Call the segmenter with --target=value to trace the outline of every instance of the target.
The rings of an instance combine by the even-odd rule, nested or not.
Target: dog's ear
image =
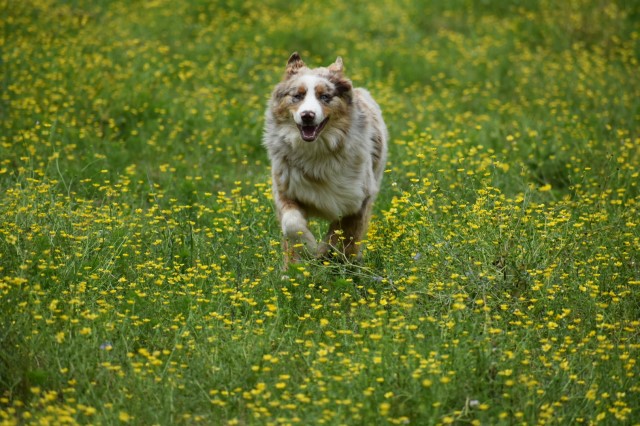
[[[345,98],[349,103],[351,100],[353,87],[351,81],[343,75],[344,67],[342,58],[338,56],[335,62],[328,67],[329,72],[331,73],[330,79],[335,85],[335,89],[338,96]]]
[[[329,71],[333,72],[334,73],[342,73],[344,68],[342,57],[338,56],[335,62],[328,67]]]
[[[351,81],[348,79],[343,77],[332,79],[332,81],[335,85],[335,90],[338,96],[342,97],[350,101],[352,95],[352,91],[353,87]]]
[[[340,97],[344,99],[350,104],[353,94],[353,86],[351,81],[340,73],[341,74],[335,74],[328,79],[335,85],[335,94]]]
[[[290,76],[297,73],[301,68],[305,66],[305,65],[300,56],[298,52],[294,52],[290,57],[287,63],[286,72],[286,76]]]

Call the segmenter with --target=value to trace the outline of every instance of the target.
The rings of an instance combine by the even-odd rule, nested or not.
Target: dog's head
[[[272,110],[278,122],[295,124],[299,131],[301,139],[307,142],[312,142],[318,139],[327,126],[337,128],[344,125],[344,121],[348,119],[347,113],[352,100],[352,82],[343,76],[343,62],[339,56],[331,66],[312,69],[308,68],[297,53],[292,54],[288,61],[284,78],[275,88],[272,100]]]

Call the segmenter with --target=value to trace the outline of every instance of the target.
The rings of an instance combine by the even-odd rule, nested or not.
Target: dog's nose
[[[313,122],[315,118],[315,113],[312,111],[303,111],[301,114],[301,118],[303,122],[308,123]]]

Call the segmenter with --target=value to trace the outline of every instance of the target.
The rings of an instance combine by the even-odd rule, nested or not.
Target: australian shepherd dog
[[[288,61],[283,79],[274,89],[267,108],[263,141],[269,156],[272,168],[272,188],[277,213],[283,234],[284,262],[285,268],[292,262],[297,262],[306,253],[323,257],[335,252],[347,261],[360,259],[361,242],[366,233],[374,201],[379,191],[386,161],[388,133],[379,107],[366,89],[353,87],[351,81],[343,74],[343,60],[339,57],[328,67],[308,68],[297,53],[293,53]],[[307,224],[308,217],[318,217],[330,221],[328,233],[319,245]]]

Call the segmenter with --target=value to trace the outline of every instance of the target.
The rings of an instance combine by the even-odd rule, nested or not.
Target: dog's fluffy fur
[[[304,250],[322,256],[335,249],[349,259],[360,257],[360,243],[366,232],[373,204],[379,190],[386,161],[388,133],[379,107],[366,89],[352,87],[352,82],[343,75],[343,63],[340,57],[330,66],[312,69],[307,67],[298,54],[294,52],[289,59],[283,79],[275,88],[267,107],[263,142],[271,160],[274,201],[284,237],[285,265],[297,261]],[[320,246],[306,225],[310,215],[331,221],[328,232]]]

